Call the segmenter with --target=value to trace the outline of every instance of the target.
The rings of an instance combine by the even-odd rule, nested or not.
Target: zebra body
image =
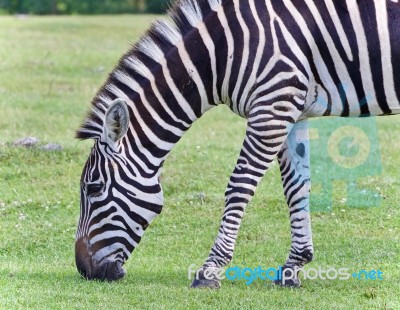
[[[309,207],[310,172],[307,118],[321,116],[363,116],[395,114],[400,113],[400,65],[400,4],[394,0],[297,0],[256,1],[230,0],[180,0],[170,12],[173,24],[158,20],[136,45],[124,55],[94,99],[91,111],[77,134],[80,139],[94,138],[95,143],[82,174],[81,185],[81,214],[78,227],[76,246],[76,260],[79,271],[87,278],[114,279],[124,276],[122,265],[139,242],[147,226],[162,209],[163,198],[158,176],[169,152],[192,123],[212,107],[221,104],[227,104],[232,111],[248,120],[246,134],[240,154],[225,193],[225,210],[217,237],[208,258],[201,269],[224,267],[232,258],[235,243],[243,214],[259,182],[276,156],[280,166],[284,191],[289,208],[292,237],[291,249],[284,268],[300,267],[312,260],[313,252]],[[219,281],[203,279],[194,281],[193,286],[219,287]],[[286,285],[300,285],[296,279]]]

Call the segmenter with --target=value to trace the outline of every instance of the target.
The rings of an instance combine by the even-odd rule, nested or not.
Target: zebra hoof
[[[216,274],[216,270],[213,268],[208,267],[210,268],[200,269],[196,274],[196,276],[190,287],[193,288],[204,288],[217,289],[221,287],[221,283],[219,279],[217,278]]]
[[[190,287],[192,288],[199,289],[205,288],[214,289],[218,289],[222,286],[221,285],[220,281],[216,280],[200,279],[195,279],[192,283]]]
[[[292,268],[288,267],[284,267],[283,270],[281,279],[277,279],[273,281],[274,284],[283,287],[293,288],[297,288],[301,287],[301,282],[297,274]]]
[[[282,287],[295,288],[300,288],[301,286],[301,281],[298,279],[286,279],[283,283],[283,280],[279,279],[272,282],[276,285],[278,285]]]

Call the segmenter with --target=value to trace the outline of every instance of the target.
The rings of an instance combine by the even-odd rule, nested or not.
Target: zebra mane
[[[169,49],[181,42],[184,36],[196,27],[209,14],[217,10],[224,0],[178,0],[167,10],[167,19],[159,19],[152,23],[151,27],[127,53],[122,56],[117,67],[113,70],[108,79],[93,99],[92,104],[82,124],[76,133],[76,138],[81,139],[97,139],[101,137],[103,130],[103,121],[108,107],[115,98],[111,95],[109,91],[112,86],[112,76],[116,77],[127,67],[139,75],[139,79],[145,80],[150,69],[151,61],[159,62],[164,56],[164,51]]]

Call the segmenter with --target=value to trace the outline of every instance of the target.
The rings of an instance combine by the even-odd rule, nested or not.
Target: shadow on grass
[[[19,270],[0,270],[0,283],[3,281],[12,286],[14,284],[19,285],[22,283],[29,286],[39,284],[44,287],[54,285],[59,286],[62,282],[66,287],[71,285],[81,287],[85,286],[94,287],[99,287],[106,286],[106,287],[123,285],[132,286],[140,285],[141,286],[155,286],[153,285],[168,287],[189,287],[191,283],[181,272],[175,271],[177,272],[171,271],[153,272],[149,270],[144,271],[132,270],[127,270],[127,273],[125,277],[117,281],[112,282],[96,280],[87,280],[80,276],[79,273],[71,268],[72,269],[59,271],[53,270],[49,271],[27,270],[23,269]]]

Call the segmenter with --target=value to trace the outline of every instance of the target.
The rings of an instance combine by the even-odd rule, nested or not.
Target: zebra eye
[[[90,184],[86,184],[86,194],[91,197],[96,197],[101,195],[101,192],[104,187],[104,184],[100,183],[88,183]]]

